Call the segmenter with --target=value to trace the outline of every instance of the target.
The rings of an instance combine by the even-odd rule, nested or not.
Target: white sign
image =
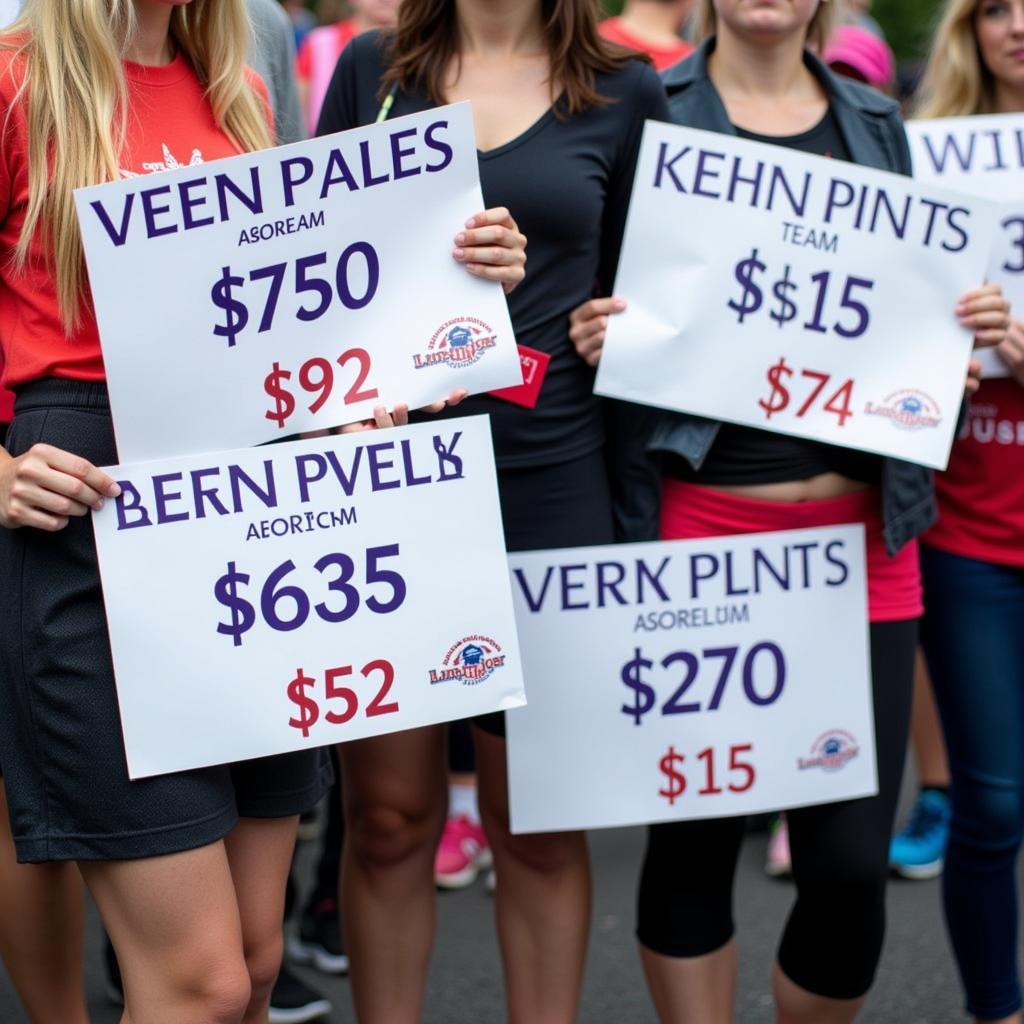
[[[891,174],[720,134],[649,122],[645,128],[615,290],[630,306],[610,320],[595,391],[609,396],[888,455],[942,469],[946,464],[960,407],[972,337],[953,313],[959,295],[982,283],[996,225],[993,205]]]
[[[268,151],[79,190],[75,194],[103,351],[119,453],[126,462],[234,448],[372,417],[373,407],[404,402],[414,408],[442,399],[460,386],[475,393],[522,383],[519,357],[501,285],[473,277],[451,257],[456,233],[483,207],[470,106],[462,103]]]
[[[1001,206],[999,221],[1001,229],[995,240],[988,270],[988,279],[1001,285],[1016,318],[1024,318],[1024,113],[912,121],[907,123],[907,133],[913,157],[915,178],[920,181],[942,185],[999,202]],[[1009,377],[1009,370],[992,348],[976,352],[986,377]]]
[[[512,828],[514,832],[558,831],[743,814],[867,796],[877,791],[867,623],[863,527],[837,527],[707,539],[513,554],[510,558],[525,672],[531,680],[529,706],[507,715]]]
[[[370,431],[263,448],[116,467],[112,471],[125,493],[93,516],[130,777],[137,778],[350,740],[515,707],[524,699],[488,420],[471,417],[380,432]]]

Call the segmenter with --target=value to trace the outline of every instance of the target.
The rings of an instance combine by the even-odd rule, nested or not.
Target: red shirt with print
[[[46,263],[44,246],[38,236],[33,240],[25,270],[16,269],[9,257],[17,245],[27,213],[28,194],[27,124],[25,106],[13,102],[25,70],[25,58],[6,50],[0,53],[0,126],[6,125],[0,149],[0,352],[5,363],[0,384],[12,387],[47,376],[98,382],[105,377],[96,322],[90,301],[84,305],[80,327],[69,337],[65,335],[59,314],[55,281]],[[120,166],[124,176],[143,175],[235,155],[240,152],[216,123],[204,88],[188,60],[180,53],[169,65],[153,67],[124,63],[131,112]],[[253,74],[250,82],[259,93],[269,114],[269,102],[263,82]],[[140,341],[148,327],[140,323]]]
[[[921,538],[924,543],[950,553],[999,564],[1024,567],[1024,387],[1011,378],[986,379],[970,401],[965,424],[952,452],[948,470],[935,476],[940,513],[939,522]]]

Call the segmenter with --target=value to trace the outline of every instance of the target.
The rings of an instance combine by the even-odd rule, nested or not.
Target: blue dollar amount
[[[660,715],[674,715],[719,710],[742,649],[737,646],[704,649],[700,652],[678,651],[668,654],[658,663],[661,669],[668,670],[678,665],[682,667],[683,677],[671,695],[660,707]],[[779,645],[764,640],[752,646],[743,656],[741,674],[743,691],[747,700],[757,706],[769,706],[778,700],[784,689],[787,674],[785,657]],[[651,681],[656,662],[644,656],[642,649],[637,647],[633,658],[622,666],[620,677],[629,692],[629,702],[621,705],[621,712],[634,720],[634,725],[640,725],[646,715],[655,709],[659,700],[656,686]],[[684,701],[684,697],[697,680],[703,665],[712,661],[718,661],[718,676],[710,701],[704,706],[698,701]],[[769,682],[770,686],[763,691],[758,686]],[[759,670],[759,660],[767,666]]]
[[[750,256],[739,261],[733,271],[740,290],[738,297],[730,299],[727,304],[737,315],[739,324],[765,308],[766,291],[772,295],[769,317],[781,328],[799,317],[799,283],[791,277],[792,265],[786,264],[781,276],[775,279],[759,256],[758,248],[754,248]],[[810,275],[810,282],[814,289],[813,308],[810,318],[802,323],[803,329],[817,333],[832,331],[841,337],[850,339],[862,336],[870,326],[870,311],[858,294],[874,289],[874,281],[849,275],[845,280],[839,300],[839,315],[830,325],[826,321],[826,305],[833,289],[832,272],[824,271]]]
[[[214,583],[214,597],[228,612],[228,620],[217,623],[217,632],[232,637],[235,646],[241,645],[244,637],[260,618],[273,630],[287,632],[301,628],[313,613],[327,623],[340,623],[352,618],[362,605],[376,614],[387,614],[398,609],[405,602],[407,587],[404,578],[395,570],[382,567],[381,562],[399,555],[399,544],[368,548],[365,554],[365,587],[378,586],[378,591],[366,597],[353,582],[356,572],[356,561],[348,554],[337,552],[326,554],[314,563],[313,568],[326,580],[326,589],[332,597],[314,604],[304,589],[287,578],[296,570],[296,564],[290,559],[276,566],[250,600],[246,595],[251,582],[250,575],[240,571],[234,561],[227,562],[227,571]]]
[[[230,266],[224,266],[210,293],[211,301],[221,313],[221,320],[212,327],[214,335],[225,338],[229,347],[233,347],[250,322],[250,308],[245,288],[247,283],[267,281],[268,285],[258,326],[258,333],[269,331],[274,325],[286,279],[293,278],[292,290],[295,297],[311,296],[310,302],[299,304],[293,311],[294,317],[305,322],[315,321],[325,314],[337,299],[348,310],[362,309],[372,301],[379,287],[380,267],[376,250],[368,242],[355,242],[344,249],[337,261],[331,278],[319,276],[319,269],[328,264],[328,254],[324,252],[252,270],[244,277],[234,272]],[[354,285],[353,279],[360,279],[359,286]]]

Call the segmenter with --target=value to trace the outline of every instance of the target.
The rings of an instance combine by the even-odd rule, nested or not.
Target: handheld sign
[[[255,449],[115,467],[124,494],[93,517],[129,771],[136,778],[350,740],[520,706],[524,696],[488,421],[483,416],[374,432],[369,431]]]
[[[443,398],[460,386],[474,392],[522,384],[519,358],[501,285],[473,277],[451,258],[455,234],[483,207],[470,106],[462,103],[294,145],[79,190],[75,194],[106,369],[119,456],[127,461],[234,448],[372,417],[373,407],[401,402],[417,407]]]
[[[1024,318],[1024,113],[909,121],[906,127],[913,158],[915,178],[920,181],[941,185],[1000,203],[999,225],[988,267],[988,280],[1001,284],[1016,319]],[[1007,377],[1010,371],[992,348],[976,351],[985,377]]]
[[[953,438],[972,341],[953,313],[958,296],[982,283],[995,228],[994,206],[900,176],[724,135],[648,121],[644,133],[615,289],[630,304],[625,312],[610,318],[595,389],[600,394],[897,457],[937,468],[945,467]]]
[[[515,553],[510,560],[525,670],[532,675],[529,706],[507,714],[512,828],[517,832],[554,831],[745,814],[871,795],[877,791],[868,649],[863,527],[837,527],[686,541]]]

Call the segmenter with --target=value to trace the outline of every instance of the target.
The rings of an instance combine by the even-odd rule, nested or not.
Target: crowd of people
[[[946,472],[774,432],[599,400],[592,389],[608,324],[630,301],[613,290],[642,127],[651,118],[905,174],[912,172],[892,52],[864,0],[632,0],[605,21],[593,0],[353,0],[318,22],[305,3],[270,0],[22,0],[0,40],[0,366],[0,956],[32,1024],[87,1024],[81,969],[86,887],[109,935],[107,969],[126,1024],[250,1024],[320,1019],[331,1005],[287,970],[288,959],[349,977],[360,1024],[409,1024],[422,1019],[438,888],[468,886],[484,871],[494,895],[508,1018],[514,1024],[567,1024],[577,1017],[590,923],[591,874],[583,833],[519,835],[510,832],[504,714],[253,761],[129,782],[89,512],[118,497],[118,484],[100,468],[117,462],[98,333],[71,191],[197,154],[204,161],[362,126],[452,101],[471,100],[485,207],[452,226],[452,256],[468,273],[503,284],[518,342],[551,356],[539,402],[534,409],[460,392],[429,416],[489,415],[508,551],[517,551],[861,523],[866,528],[872,693],[877,747],[878,795],[793,810],[775,825],[767,870],[793,876],[797,896],[779,942],[771,993],[780,1024],[839,1024],[857,1020],[881,959],[888,875],[942,878],[944,910],[969,1015],[978,1022],[1021,1022],[1016,865],[1024,831],[1024,322],[993,283],[948,298],[950,314],[1005,363],[1008,377],[966,380],[962,428]],[[638,876],[637,944],[652,1002],[663,1024],[721,1024],[733,1020],[737,964],[732,888],[746,820],[724,818],[652,825]],[[901,98],[906,116],[931,118],[1024,112],[1024,0],[944,0],[917,91]],[[315,889],[298,908],[290,875],[297,836],[326,801]],[[921,788],[909,820],[893,835],[909,737]],[[409,420],[400,405],[357,427],[384,430]],[[285,950],[283,921],[294,913],[298,931]]]

